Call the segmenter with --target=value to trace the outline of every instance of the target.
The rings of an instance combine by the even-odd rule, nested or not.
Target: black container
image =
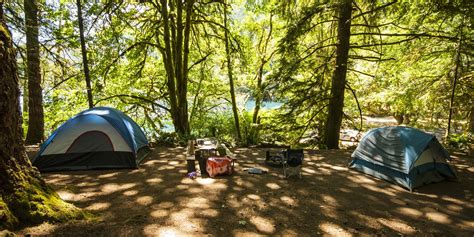
[[[197,150],[195,153],[196,160],[197,160],[199,164],[199,168],[201,173],[201,176],[208,176],[206,169],[207,158],[202,156],[201,151]]]
[[[195,172],[196,170],[195,165],[195,161],[193,158],[192,160],[190,159],[188,160],[187,161],[187,173]]]

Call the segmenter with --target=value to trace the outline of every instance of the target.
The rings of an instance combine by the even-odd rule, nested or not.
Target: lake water
[[[278,102],[268,101],[262,103],[261,109],[276,109],[280,108],[283,104],[284,103]],[[161,131],[169,133],[174,132],[174,127],[171,120],[165,120],[164,123],[164,127],[161,128]],[[244,107],[246,111],[253,111],[255,107],[255,100],[247,100]]]
[[[267,101],[269,102],[263,102],[261,108],[264,109],[275,109],[279,108],[284,104],[280,102]],[[245,104],[245,108],[247,111],[251,111],[254,109],[255,105],[255,100],[248,100]]]

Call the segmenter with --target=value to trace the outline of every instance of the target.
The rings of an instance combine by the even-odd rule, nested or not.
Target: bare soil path
[[[186,177],[186,166],[183,148],[156,148],[137,170],[106,170],[48,173],[43,175],[64,199],[80,207],[98,213],[97,221],[75,221],[64,224],[44,224],[23,229],[17,234],[39,234],[73,236],[138,236],[142,235],[169,236],[209,235],[214,236],[245,236],[268,235],[303,236],[329,235],[334,236],[396,236],[400,235],[474,236],[474,157],[453,154],[453,163],[459,175],[459,182],[445,182],[427,185],[412,193],[398,186],[347,169],[347,163],[350,158],[350,151],[306,151],[302,179],[295,178],[283,179],[282,169],[266,167],[263,163],[266,149],[256,149],[240,148],[235,151],[238,157],[235,175],[215,178],[198,178],[194,180]],[[243,170],[250,167],[258,167],[268,170],[268,174],[258,175],[248,174]]]

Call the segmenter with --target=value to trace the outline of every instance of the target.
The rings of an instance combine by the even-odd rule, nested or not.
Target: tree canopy
[[[39,37],[45,136],[73,115],[87,108],[91,99],[93,106],[106,105],[122,110],[138,122],[149,136],[158,141],[168,141],[175,138],[185,139],[191,136],[217,136],[227,141],[248,144],[279,142],[293,145],[310,133],[317,133],[322,139],[317,142],[320,147],[337,148],[340,129],[368,130],[368,125],[363,122],[362,115],[395,117],[399,123],[431,129],[439,128],[453,132],[472,131],[474,118],[472,80],[473,31],[472,2],[465,0],[442,2],[313,0],[295,1],[254,0],[210,1],[185,0],[111,1],[39,1]],[[13,30],[14,43],[17,48],[22,91],[27,92],[26,30],[22,19],[25,11],[24,6],[13,2],[5,3],[5,15]],[[84,49],[87,60],[91,88],[89,97],[84,74]],[[341,45],[347,42],[347,57],[342,56]],[[24,110],[24,128],[28,128],[28,110]],[[28,94],[24,93],[23,107],[27,105]],[[84,39],[81,47],[81,31]],[[83,12],[79,21],[78,12]]]

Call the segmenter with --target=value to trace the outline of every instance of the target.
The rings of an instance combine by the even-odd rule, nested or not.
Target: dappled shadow
[[[474,232],[474,205],[473,193],[474,182],[473,157],[454,156],[453,163],[458,172],[460,182],[444,182],[424,186],[412,193],[396,185],[347,169],[347,163],[350,157],[350,151],[306,151],[302,180],[295,177],[285,179],[281,168],[264,166],[265,149],[237,149],[236,173],[231,176],[220,176],[214,179],[208,178],[190,179],[186,177],[185,148],[159,148],[135,170],[117,170],[81,171],[44,174],[45,179],[57,190],[61,197],[80,207],[99,214],[99,220],[89,221],[78,221],[61,225],[49,225],[26,229],[19,233],[43,233],[63,235],[74,233],[99,236],[104,235],[199,235],[208,234],[220,236],[237,235],[321,235],[325,234],[341,236],[364,235],[406,235],[415,234],[451,236],[471,236]],[[243,169],[256,167],[268,170],[267,174],[257,175],[247,174]]]

